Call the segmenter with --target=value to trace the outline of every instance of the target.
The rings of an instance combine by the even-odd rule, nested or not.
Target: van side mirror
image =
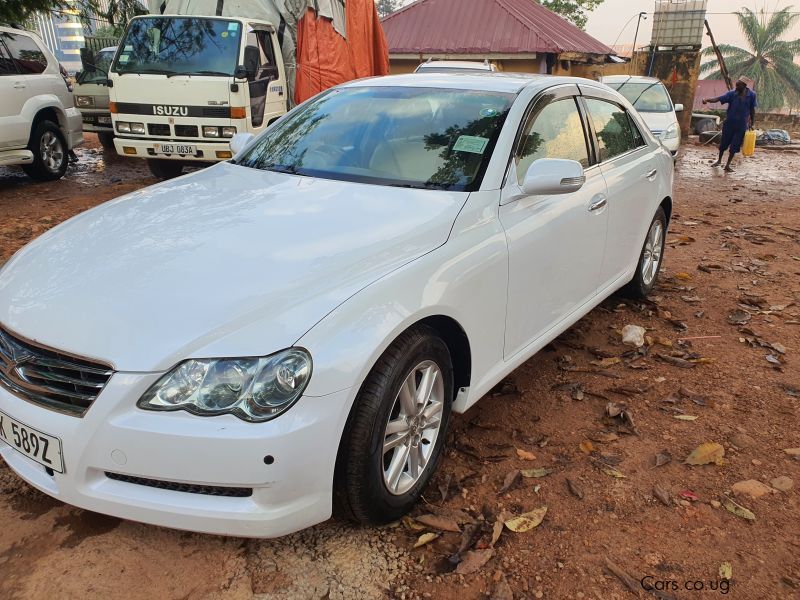
[[[523,192],[527,195],[555,195],[576,192],[582,188],[586,179],[582,165],[577,161],[561,159],[543,158],[533,162],[526,173],[522,186]]]

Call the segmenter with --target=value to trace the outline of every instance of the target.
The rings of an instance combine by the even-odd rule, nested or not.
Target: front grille
[[[49,408],[77,416],[82,416],[100,393],[114,372],[109,366],[84,359],[74,357],[58,351],[39,346],[21,339],[0,327],[0,384],[9,391],[27,401]]]
[[[198,137],[198,127],[194,125],[177,125],[177,123],[174,127],[175,131],[175,135],[181,137]]]
[[[106,471],[105,475],[110,479],[138,485],[173,491],[205,495],[229,497],[251,497],[253,492],[252,488],[215,486],[180,483],[176,482],[157,480],[140,477],[125,475]]]
[[[150,135],[166,136],[170,136],[170,126],[167,124],[150,123],[148,126],[148,130]]]
[[[230,118],[230,107],[202,107],[202,116],[210,118]]]

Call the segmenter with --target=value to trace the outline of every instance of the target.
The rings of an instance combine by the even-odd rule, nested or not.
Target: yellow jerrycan
[[[745,134],[743,143],[742,152],[743,156],[750,157],[754,155],[756,146],[756,134],[754,130],[748,130]]]

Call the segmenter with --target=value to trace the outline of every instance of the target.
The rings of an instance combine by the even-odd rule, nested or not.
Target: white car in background
[[[0,165],[21,165],[25,172],[34,179],[46,181],[62,178],[68,168],[68,151],[83,142],[81,114],[73,105],[72,94],[61,74],[58,62],[39,37],[32,32],[0,25]]]
[[[497,67],[488,61],[488,59],[482,62],[478,61],[437,60],[430,59],[421,64],[415,69],[415,73],[471,73],[475,72],[480,73],[489,73],[497,71]]]
[[[601,82],[618,91],[632,104],[641,115],[653,135],[661,141],[674,157],[677,157],[681,139],[681,132],[676,113],[682,112],[684,108],[682,104],[674,104],[668,91],[659,79],[650,77],[619,75],[617,76],[608,76],[601,78]]]
[[[85,509],[169,527],[228,535],[266,537],[282,535],[328,519],[333,509],[361,523],[387,523],[410,511],[432,477],[443,451],[451,412],[463,413],[510,373],[617,289],[642,298],[656,286],[672,204],[673,160],[624,97],[595,82],[572,77],[412,74],[354,81],[317,95],[257,137],[242,133],[232,139],[235,159],[110,201],[57,226],[18,252],[0,271],[0,454],[18,475],[44,493]]]

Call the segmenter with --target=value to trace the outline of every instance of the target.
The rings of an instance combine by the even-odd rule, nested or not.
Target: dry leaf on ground
[[[431,514],[426,514],[414,518],[416,521],[432,528],[444,531],[459,532],[461,531],[455,519],[443,516]]]
[[[731,513],[744,519],[755,522],[756,518],[753,512],[737,503],[725,495],[723,502],[723,506]]]
[[[526,478],[541,478],[549,475],[552,471],[548,469],[544,468],[536,468],[534,469],[522,470],[521,475]]]
[[[719,575],[721,579],[728,580],[732,580],[732,567],[731,563],[726,561],[721,564],[719,570]]]
[[[536,455],[531,452],[522,449],[516,448],[516,452],[519,458],[523,460],[530,461],[536,460]]]
[[[470,574],[475,572],[482,568],[494,555],[494,551],[491,547],[487,549],[475,550],[465,553],[461,561],[458,565],[455,572],[459,574]]]
[[[542,522],[547,511],[547,507],[544,506],[522,514],[505,521],[505,525],[508,529],[517,533],[524,533],[538,526]]]
[[[724,464],[723,458],[725,454],[724,448],[721,444],[713,442],[707,442],[696,447],[685,460],[686,464],[694,466],[712,464],[720,465]]]
[[[415,549],[423,546],[428,544],[439,537],[440,534],[430,532],[421,535],[413,547]]]

